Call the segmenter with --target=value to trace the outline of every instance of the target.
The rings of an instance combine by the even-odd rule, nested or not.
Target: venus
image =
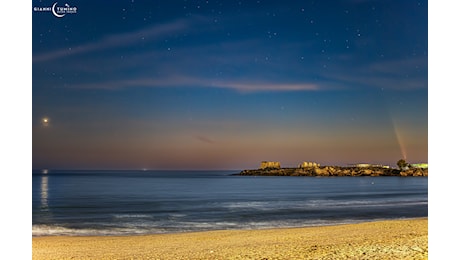
[[[49,118],[46,118],[46,117],[42,119],[42,125],[44,126],[48,126],[49,124]]]

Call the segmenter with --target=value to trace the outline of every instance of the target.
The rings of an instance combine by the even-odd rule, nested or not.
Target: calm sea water
[[[424,177],[274,177],[231,176],[238,171],[50,171],[46,174],[33,170],[33,206],[32,230],[34,236],[49,235],[124,235],[180,232],[225,229],[254,229],[280,227],[295,227],[359,222],[366,221],[420,217],[428,217],[428,178]]]

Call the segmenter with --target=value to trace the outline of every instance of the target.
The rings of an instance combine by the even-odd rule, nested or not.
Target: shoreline
[[[368,259],[395,258],[428,259],[428,217],[419,218],[396,220],[388,220],[348,224],[302,227],[247,230],[224,230],[146,235],[116,236],[46,236],[32,237],[32,253],[33,259],[121,259],[129,258],[170,259],[273,259],[331,259],[364,258]]]
[[[53,237],[85,237],[89,238],[94,237],[129,237],[144,236],[167,235],[189,234],[194,233],[216,232],[221,231],[252,231],[275,230],[309,228],[323,227],[347,225],[351,225],[365,223],[370,223],[388,221],[395,221],[414,220],[428,218],[426,217],[411,217],[407,218],[396,218],[368,220],[362,220],[335,222],[327,222],[315,223],[300,225],[296,225],[257,227],[244,227],[216,229],[190,230],[175,231],[153,232],[143,232],[127,231],[118,233],[107,231],[98,231],[91,229],[84,230],[76,229],[74,230],[68,229],[67,232],[59,231],[49,232],[45,234],[34,235],[32,231],[32,238]],[[66,229],[62,227],[57,227],[57,229]],[[81,232],[74,232],[79,231]]]

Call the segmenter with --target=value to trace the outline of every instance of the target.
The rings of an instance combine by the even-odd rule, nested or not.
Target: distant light
[[[50,121],[50,119],[46,117],[41,119],[43,120],[41,121],[43,126],[48,126]]]

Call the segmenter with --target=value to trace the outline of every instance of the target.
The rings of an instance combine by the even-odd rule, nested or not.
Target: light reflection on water
[[[43,210],[47,210],[48,208],[48,176],[44,175],[41,179],[41,207]]]

